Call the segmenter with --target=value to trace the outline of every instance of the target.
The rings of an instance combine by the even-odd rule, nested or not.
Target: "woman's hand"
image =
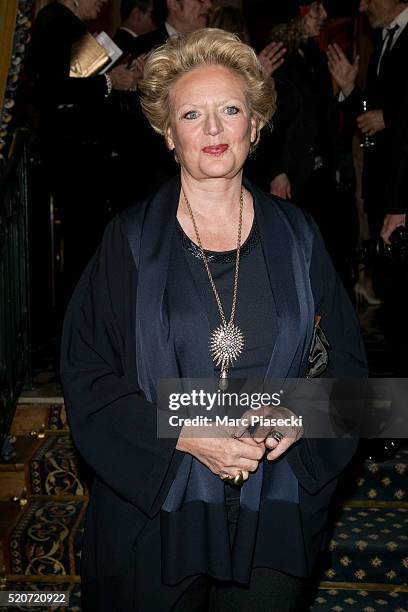
[[[286,173],[281,173],[274,178],[271,182],[270,186],[270,190],[271,194],[275,195],[284,199],[291,199],[292,196],[291,191],[291,186],[289,178]]]
[[[352,65],[338,44],[334,43],[333,45],[329,45],[327,52],[329,70],[334,79],[346,97],[351,93],[354,88],[359,68],[359,56],[357,55]]]
[[[267,455],[267,460],[275,460],[284,453],[296,442],[302,437],[304,431],[302,425],[290,424],[285,425],[278,425],[275,427],[258,427],[252,434],[254,441],[259,444],[264,444],[266,448],[272,450]],[[255,412],[266,419],[281,419],[291,421],[292,417],[297,418],[295,414],[287,408],[280,406],[276,407],[270,406],[265,406]],[[273,432],[277,432],[284,437],[279,441],[272,436]]]
[[[271,76],[284,62],[284,56],[286,52],[286,48],[282,42],[271,42],[259,53],[258,58],[265,76]]]
[[[220,477],[227,476],[235,476],[240,469],[243,473],[244,480],[248,480],[249,472],[255,472],[265,452],[265,445],[257,442],[248,436],[241,438],[236,438],[226,437],[226,433],[222,429],[218,427],[208,434],[209,437],[197,437],[197,428],[189,428],[183,427],[176,448],[181,451],[191,454],[207,467],[215,474]]]

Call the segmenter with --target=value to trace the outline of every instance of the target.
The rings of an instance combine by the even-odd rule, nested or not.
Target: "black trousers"
[[[252,571],[250,583],[246,586],[238,583],[217,580],[205,575],[199,576],[182,595],[173,607],[171,612],[300,612],[309,608],[304,606],[304,596],[307,590],[307,584],[304,580],[270,568],[256,568]],[[231,546],[233,543],[239,512],[239,489],[226,485],[226,500]]]

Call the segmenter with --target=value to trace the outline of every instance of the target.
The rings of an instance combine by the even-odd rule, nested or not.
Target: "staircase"
[[[11,432],[15,438],[16,455],[11,461],[0,466],[0,589],[22,591],[64,591],[70,593],[70,605],[52,610],[81,612],[79,567],[84,518],[88,500],[88,473],[77,457],[70,438],[62,397],[58,386],[43,385],[40,393],[25,393],[20,397]],[[341,478],[332,514],[333,531],[327,557],[322,562],[320,574],[309,605],[304,609],[320,612],[351,610],[366,612],[388,611],[408,612],[408,448],[400,450],[395,460],[378,464],[363,461],[357,456]]]
[[[310,609],[317,612],[339,612],[355,610],[365,612],[408,612],[408,448],[402,448],[394,460],[378,463],[364,461],[357,455],[341,477],[332,510],[332,533],[328,553],[321,566],[319,587],[313,598],[313,604]],[[384,327],[384,313],[381,307],[365,307],[358,312],[372,377],[385,378],[392,376],[392,354],[382,331]]]
[[[53,607],[54,610],[81,612],[79,567],[83,525],[88,499],[88,478],[86,469],[76,455],[70,436],[61,391],[57,385],[43,385],[40,392],[25,392],[20,397],[10,433],[15,437],[15,456],[7,463],[0,463],[0,589],[11,591],[51,591],[68,592],[70,596],[70,607]],[[29,609],[22,606],[10,608],[0,606],[0,610]],[[34,610],[49,610],[46,606]]]
[[[320,612],[354,610],[369,612],[383,611],[408,612],[408,447],[400,450],[394,460],[379,464],[355,458],[341,478],[333,510],[334,527],[327,556],[321,571],[321,579],[311,610]]]

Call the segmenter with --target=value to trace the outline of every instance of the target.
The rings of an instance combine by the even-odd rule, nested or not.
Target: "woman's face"
[[[304,27],[305,33],[307,38],[311,38],[318,37],[320,34],[324,23],[328,16],[322,2],[317,0],[311,4],[309,9],[307,13],[303,18],[304,22]]]
[[[250,145],[256,138],[256,122],[252,118],[246,94],[245,82],[240,76],[221,66],[215,65],[195,68],[178,79],[170,90],[171,122],[166,134],[166,139],[169,149],[175,150],[183,170],[198,180],[208,178],[232,178],[241,170],[248,154]]]
[[[103,5],[107,0],[78,0],[78,7],[79,15],[82,20],[89,20],[94,19],[98,16]]]

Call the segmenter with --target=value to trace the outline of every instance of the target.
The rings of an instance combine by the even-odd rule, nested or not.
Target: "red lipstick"
[[[221,145],[208,146],[203,148],[202,151],[207,154],[211,155],[218,156],[222,155],[229,147],[229,145],[225,144],[219,144]]]

